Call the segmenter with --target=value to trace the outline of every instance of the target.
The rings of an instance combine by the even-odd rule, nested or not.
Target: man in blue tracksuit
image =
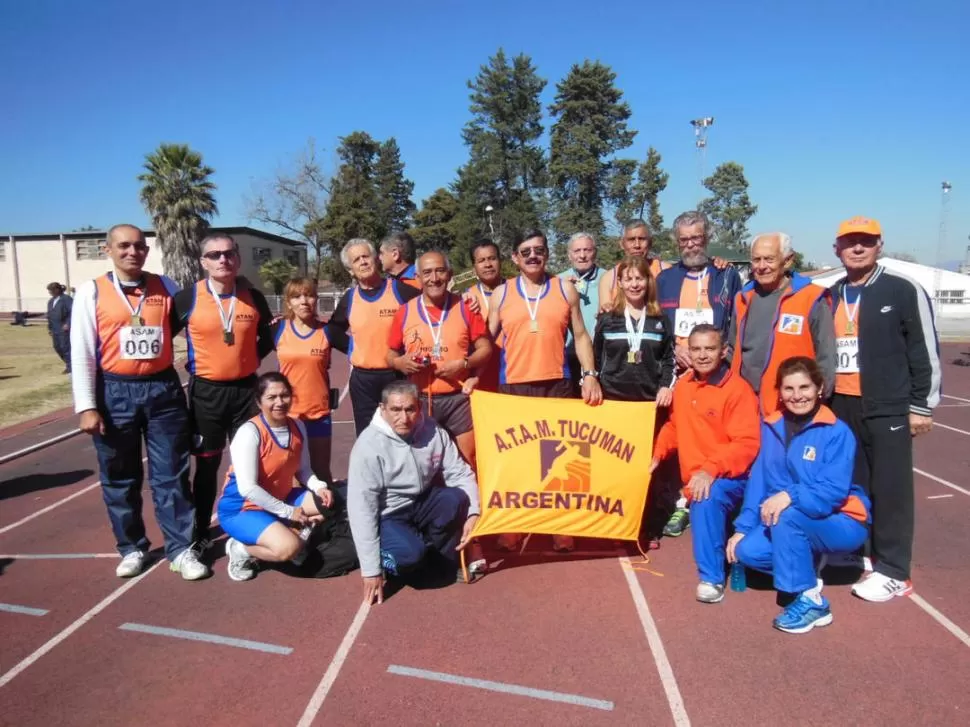
[[[833,621],[829,603],[821,594],[822,582],[816,577],[819,554],[853,552],[866,541],[870,516],[870,502],[860,487],[852,483],[856,441],[851,429],[822,404],[803,417],[780,411],[769,416],[762,425],[761,450],[753,466],[746,488],[742,512],[735,521],[735,531],[726,549],[729,560],[773,575],[776,590],[796,597],[774,621],[775,628],[791,633],[803,633]],[[815,364],[811,359],[800,357],[784,362],[781,373],[789,362],[800,361]]]

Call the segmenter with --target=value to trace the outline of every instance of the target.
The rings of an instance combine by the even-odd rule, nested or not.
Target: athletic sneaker
[[[193,581],[203,579],[210,575],[209,568],[199,560],[198,556],[194,549],[190,547],[181,552],[169,566],[171,571],[179,573],[184,580]]]
[[[799,595],[786,609],[773,620],[773,627],[786,633],[800,634],[806,633],[816,627],[828,626],[833,620],[829,602],[824,596],[820,597],[823,603],[819,604],[804,595]]]
[[[226,539],[226,553],[228,560],[227,572],[230,578],[235,581],[248,581],[256,576],[256,562],[240,542],[231,537]]]
[[[670,518],[663,530],[663,535],[667,537],[679,537],[685,532],[689,525],[689,510],[685,508],[677,508]]]
[[[852,587],[852,593],[861,599],[872,602],[886,602],[897,596],[906,596],[912,593],[913,589],[911,581],[894,579],[878,572],[873,572]]]
[[[839,568],[851,568],[869,572],[873,571],[872,564],[870,557],[864,557],[857,553],[831,553],[824,556],[825,562],[828,566]]]
[[[144,569],[146,554],[138,549],[124,556],[116,569],[116,575],[121,578],[130,578],[139,575]]]
[[[715,584],[707,582],[700,582],[697,587],[696,592],[696,600],[705,603],[717,603],[724,599],[724,584]]]

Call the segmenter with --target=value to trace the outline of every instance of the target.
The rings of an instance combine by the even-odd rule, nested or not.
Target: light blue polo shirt
[[[571,268],[559,274],[559,278],[566,279],[573,277],[582,278],[575,286],[579,295],[580,307],[585,326],[591,338],[595,329],[596,320],[599,309],[599,282],[607,271],[597,266],[592,271],[588,271],[585,278]],[[571,345],[573,337],[570,329],[567,339],[567,345]]]

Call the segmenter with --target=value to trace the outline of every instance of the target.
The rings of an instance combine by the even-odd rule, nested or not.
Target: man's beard
[[[697,252],[699,253],[682,254],[682,262],[689,267],[700,267],[705,265],[709,262],[709,258],[706,252]]]

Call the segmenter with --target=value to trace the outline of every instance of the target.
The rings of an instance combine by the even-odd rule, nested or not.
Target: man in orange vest
[[[178,288],[171,279],[142,271],[149,251],[143,232],[133,225],[120,224],[107,231],[106,251],[112,262],[112,271],[79,287],[74,303],[71,328],[72,384],[76,411],[80,414],[79,429],[92,435],[99,463],[102,493],[122,560],[116,568],[117,576],[130,579],[143,571],[150,546],[142,517],[142,440],[146,445],[149,478],[156,518],[165,540],[165,553],[171,569],[187,580],[199,580],[210,573],[192,549],[194,510],[189,498],[190,438],[186,399],[174,368],[172,337],[176,327],[173,297]]]
[[[655,257],[649,255],[652,243],[652,236],[648,225],[643,219],[635,219],[628,222],[625,226],[620,240],[620,244],[623,254],[628,257],[643,257],[649,259],[649,268],[652,275],[657,278],[663,270],[669,269],[670,265]],[[600,311],[611,309],[618,282],[616,278],[618,264],[603,273],[599,280],[598,299]]]
[[[830,396],[833,390],[837,355],[830,293],[825,289],[812,284],[809,279],[792,271],[795,256],[790,237],[781,232],[756,235],[750,248],[752,272],[752,280],[737,294],[734,306],[735,311],[728,340],[733,341],[732,370],[746,380],[759,395],[762,418],[778,410],[779,401],[775,383],[777,369],[781,362],[793,356],[806,356],[815,358],[821,368],[825,381],[825,397]]]
[[[420,390],[422,408],[443,428],[453,436],[463,457],[475,467],[475,448],[469,395],[478,384],[478,374],[492,356],[493,348],[485,321],[458,295],[449,292],[448,287],[452,277],[452,269],[447,257],[439,252],[427,252],[418,260],[417,269],[422,285],[422,294],[399,308],[391,326],[388,341],[387,363],[410,379]]]

